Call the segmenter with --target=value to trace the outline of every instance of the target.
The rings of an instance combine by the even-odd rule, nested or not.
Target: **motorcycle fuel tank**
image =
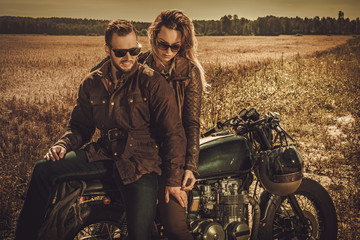
[[[212,136],[200,139],[200,145],[199,164],[198,171],[201,179],[223,175],[230,175],[240,173],[250,169],[252,164],[250,148],[248,142],[244,137],[231,134],[220,136]]]

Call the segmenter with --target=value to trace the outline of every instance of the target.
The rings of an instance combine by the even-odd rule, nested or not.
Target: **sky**
[[[250,20],[254,20],[260,17],[271,15],[279,17],[291,17],[312,18],[316,16],[337,18],[340,10],[345,13],[345,18],[355,19],[360,16],[360,0],[152,0],[57,0],[0,0],[0,16],[48,17],[62,17],[79,18],[111,20],[120,18],[135,21],[151,22],[162,10],[171,9],[177,9],[181,10],[189,17],[194,20],[219,20],[222,16],[230,14],[232,15],[236,14],[239,18],[243,17]]]

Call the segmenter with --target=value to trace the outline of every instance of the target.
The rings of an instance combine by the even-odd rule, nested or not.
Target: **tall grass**
[[[286,60],[268,60],[260,62],[251,62],[237,66],[225,67],[219,65],[210,65],[206,68],[212,87],[205,97],[202,110],[203,124],[204,129],[214,126],[217,121],[226,119],[238,113],[241,109],[254,107],[263,114],[270,110],[280,113],[283,126],[297,141],[298,147],[304,158],[306,173],[327,176],[326,180],[319,178],[326,187],[335,203],[339,219],[339,239],[357,239],[360,233],[360,121],[360,38],[356,37],[345,44],[330,50],[303,57],[297,55]]]
[[[264,58],[254,61],[215,60],[211,62],[204,61],[211,53],[206,50],[200,51],[211,88],[203,99],[202,116],[202,131],[212,126],[219,120],[223,120],[238,113],[243,108],[256,107],[262,114],[268,111],[279,111],[284,128],[296,138],[298,146],[305,160],[306,173],[325,176],[329,181],[323,183],[334,199],[339,219],[340,239],[354,239],[359,236],[360,222],[360,184],[359,180],[360,162],[359,124],[360,88],[360,38],[353,38],[348,43],[327,51],[320,51],[310,55],[294,54],[289,57]],[[0,92],[2,96],[0,102],[0,239],[12,238],[16,221],[33,165],[63,132],[75,101],[78,86],[81,80],[88,72],[104,55],[99,50],[102,44],[102,38],[92,37],[68,37],[48,38],[57,42],[40,40],[49,36],[35,36],[26,41],[19,37],[9,36],[0,48]],[[145,46],[146,39],[140,39]]]

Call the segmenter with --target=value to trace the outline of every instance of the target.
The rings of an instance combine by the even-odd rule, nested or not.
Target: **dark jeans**
[[[36,163],[32,175],[23,207],[18,220],[15,240],[30,239],[36,239],[39,230],[43,221],[52,196],[59,180],[69,179],[81,179],[100,178],[111,175],[114,176],[124,199],[128,220],[128,228],[130,239],[142,240],[149,239],[152,225],[156,209],[156,197],[158,189],[157,180],[157,176],[153,173],[145,175],[137,181],[127,185],[123,185],[117,174],[113,175],[113,163],[112,161],[100,161],[89,163],[86,157],[85,152],[81,150],[68,152],[63,159],[54,162],[50,161],[42,160]]]
[[[120,184],[118,185],[125,203],[126,214],[128,226],[129,239],[134,240],[144,240],[151,239],[151,231],[154,225],[153,224],[156,213],[156,202],[157,198],[158,186],[157,174],[153,173],[143,175],[140,179],[135,182],[126,185]]]

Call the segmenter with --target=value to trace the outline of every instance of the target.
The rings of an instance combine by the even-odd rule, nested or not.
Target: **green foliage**
[[[193,20],[197,35],[207,35],[211,36],[218,35],[220,36],[225,35],[252,35],[271,36],[295,34],[360,34],[360,22],[359,18],[350,21],[348,18],[344,19],[344,17],[336,19],[328,17],[324,18],[315,17],[311,19],[307,18],[303,19],[298,17],[294,18],[269,16],[259,18],[253,21],[248,20],[244,18],[239,19],[237,15],[232,16],[230,15],[225,15],[218,21]]]
[[[106,27],[110,20],[79,19],[67,18],[42,18],[20,17],[14,17],[2,16],[0,19],[0,33],[5,34],[38,34],[61,35],[92,35],[103,36],[105,32]],[[144,34],[143,29],[147,29],[150,23],[138,22],[131,22],[139,32],[140,36]]]

